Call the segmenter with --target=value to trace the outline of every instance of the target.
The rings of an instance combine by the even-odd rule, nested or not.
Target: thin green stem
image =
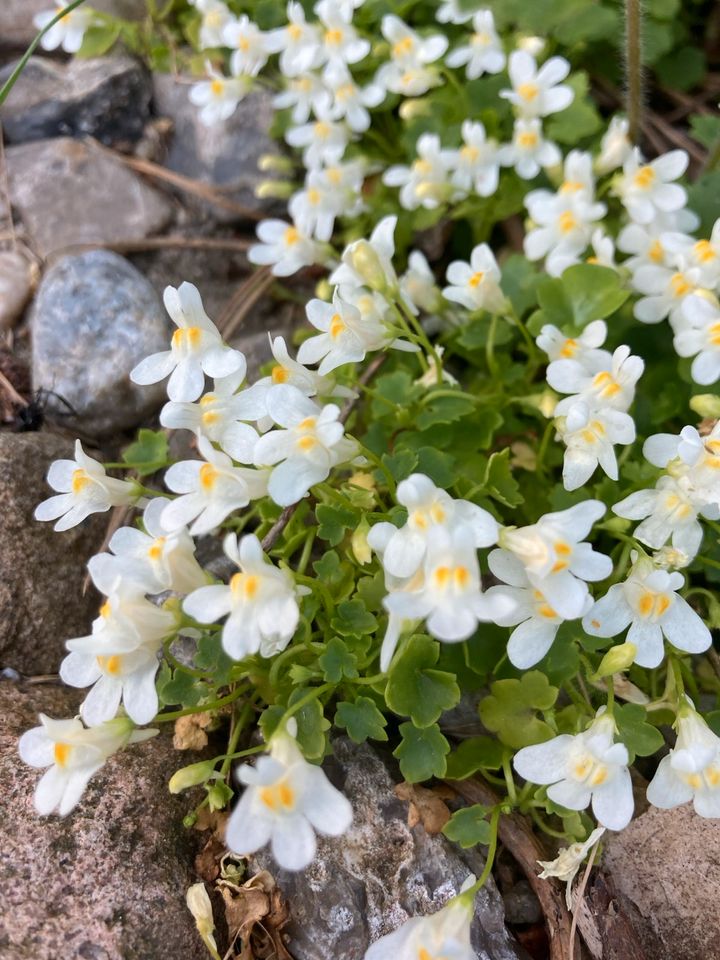
[[[477,893],[484,885],[490,876],[493,867],[497,849],[499,820],[502,813],[502,806],[499,804],[494,807],[491,815],[490,824],[491,835],[485,866],[476,883],[465,892],[462,896],[471,901]]]
[[[156,715],[152,722],[155,723],[172,722],[182,717],[207,711],[216,710],[238,699],[243,693],[247,692],[247,687],[243,688],[239,687],[224,697],[217,700],[192,707],[185,708],[180,710]]]
[[[319,698],[323,694],[335,686],[331,683],[327,683],[312,689],[309,693],[287,709],[283,715],[278,725],[278,729],[283,729],[290,718],[296,713],[309,703]]]
[[[498,315],[494,314],[491,319],[486,342],[486,359],[489,371],[493,379],[498,380],[500,373],[495,356],[495,341],[498,325]]]
[[[506,754],[503,756],[502,767],[505,778],[509,799],[515,807],[517,803],[517,791],[512,770],[510,756]]]

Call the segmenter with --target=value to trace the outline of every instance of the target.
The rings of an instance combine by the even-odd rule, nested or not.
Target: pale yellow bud
[[[293,191],[293,187],[291,183],[287,181],[277,180],[266,180],[258,184],[254,189],[255,196],[259,199],[275,198],[286,199],[290,197]]]
[[[195,921],[198,932],[213,957],[220,960],[214,935],[215,928],[211,902],[204,884],[200,881],[189,888],[186,895],[186,903]]]
[[[292,173],[293,169],[293,162],[288,158],[278,154],[264,154],[259,159],[257,165],[259,170],[263,172],[268,172],[270,171],[282,173]]]
[[[401,104],[398,111],[401,119],[407,122],[421,117],[430,115],[431,109],[431,103],[425,98],[414,98],[404,100]]]
[[[720,418],[720,396],[709,394],[703,394],[692,397],[690,401],[690,408],[701,417],[716,419]]]
[[[333,287],[326,278],[322,278],[317,284],[315,288],[315,296],[319,299],[329,302],[332,298],[333,294]]]
[[[367,520],[363,517],[360,523],[353,533],[351,540],[352,549],[356,559],[362,565],[369,563],[372,558],[372,553],[367,538],[370,528]]]
[[[176,794],[186,789],[206,782],[212,774],[214,769],[214,763],[211,761],[205,761],[186,766],[176,771],[171,778],[168,784],[169,792]]]
[[[598,678],[607,677],[617,673],[620,673],[629,668],[634,661],[637,651],[636,645],[630,642],[626,642],[612,647],[604,656],[595,675]]]

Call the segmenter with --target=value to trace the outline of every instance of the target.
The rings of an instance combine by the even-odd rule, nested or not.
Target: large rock
[[[359,960],[370,943],[399,926],[410,917],[436,912],[455,894],[470,873],[479,874],[485,862],[480,850],[462,851],[440,835],[429,836],[422,825],[408,826],[408,806],[394,795],[395,784],[385,763],[368,745],[356,746],[343,737],[334,740],[334,757],[325,762],[326,773],[353,803],[354,821],[351,829],[340,839],[320,839],[318,854],[312,864],[299,875],[280,871],[266,851],[256,857],[258,864],[273,874],[288,901],[292,919],[284,931],[289,937],[288,948],[295,960]],[[505,928],[502,902],[492,877],[476,897],[472,939],[477,955],[488,960],[515,960],[526,955],[511,940]]]
[[[158,115],[173,120],[173,134],[165,165],[182,174],[223,188],[222,193],[256,214],[278,209],[278,204],[257,199],[253,193],[258,183],[268,179],[268,174],[257,170],[258,159],[265,154],[278,153],[277,143],[271,139],[268,132],[273,117],[272,96],[264,90],[253,91],[241,101],[232,117],[223,123],[208,127],[199,122],[199,109],[188,101],[188,85],[180,83],[171,75],[158,74],[153,76],[155,111]],[[212,206],[213,215],[219,220],[243,219],[241,215]]]
[[[65,652],[64,640],[86,634],[97,611],[97,601],[93,590],[82,596],[86,561],[99,547],[105,527],[103,520],[91,520],[65,533],[55,533],[51,525],[33,520],[35,505],[54,493],[45,482],[48,466],[53,460],[72,456],[72,442],[48,433],[9,434],[0,432],[0,606],[0,665],[13,668],[27,674],[55,673]]]
[[[70,138],[57,138],[9,147],[6,152],[11,202],[18,211],[31,236],[37,252],[44,257],[71,245],[136,241],[163,229],[172,217],[172,205],[162,194],[146,184],[120,161],[96,148]]]
[[[149,115],[151,88],[148,74],[138,62],[126,57],[112,57],[87,60],[74,59],[65,64],[38,57],[31,57],[0,111],[6,142],[19,143],[60,136],[82,137],[91,136],[106,144],[134,142],[140,138]],[[13,63],[0,71],[0,87],[17,64]]]
[[[720,828],[717,821],[696,816],[690,804],[671,810],[649,809],[618,834],[607,834],[603,865],[610,874],[618,894],[631,902],[637,911],[640,937],[647,945],[647,956],[655,960],[695,960],[717,956],[720,933],[717,905],[720,900]]]
[[[62,416],[64,423],[77,423],[85,434],[100,437],[134,426],[159,405],[165,395],[165,385],[139,386],[130,382],[129,373],[139,361],[149,355],[170,348],[170,325],[158,296],[144,277],[122,257],[107,251],[91,251],[87,253],[62,258],[44,276],[32,309],[31,323],[33,338],[33,379],[35,387],[54,391],[47,400],[51,409]],[[77,417],[69,416],[68,403]]]
[[[0,252],[0,330],[12,328],[19,320],[31,295],[37,271],[25,256],[15,251],[10,250]]]
[[[48,0],[2,0],[0,7],[0,48],[13,49],[20,49],[28,46],[38,32],[33,23],[34,15],[52,8],[53,4]],[[147,0],[93,0],[92,7],[99,11],[105,12],[124,19],[137,20],[147,16]]]
[[[17,754],[17,737],[25,730],[36,725],[39,710],[55,717],[70,717],[77,711],[77,694],[50,685],[24,690],[6,682],[0,684],[0,774],[3,786],[0,802],[0,898],[4,922],[0,923],[0,960],[206,960],[207,956],[185,903],[185,890],[194,881],[189,869],[193,856],[193,838],[180,825],[189,800],[168,794],[167,781],[179,764],[169,731],[156,739],[133,746],[113,757],[90,783],[77,809],[66,819],[37,817],[31,799],[40,772],[23,764]]]

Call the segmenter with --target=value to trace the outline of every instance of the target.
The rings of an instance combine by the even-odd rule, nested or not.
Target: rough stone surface
[[[0,894],[3,918],[0,922],[0,960],[206,960],[207,955],[185,904],[185,890],[194,881],[189,869],[193,856],[193,837],[180,825],[188,804],[187,797],[171,797],[165,784],[178,764],[170,733],[115,755],[90,783],[77,809],[66,819],[37,817],[31,802],[38,771],[24,765],[17,755],[17,736],[36,724],[39,710],[55,717],[71,716],[77,710],[77,695],[60,687],[42,686],[25,690],[0,681],[0,774],[3,786],[0,802]]]
[[[33,286],[34,274],[33,268],[27,259],[17,252],[11,251],[2,251],[0,255],[0,330],[12,328],[18,322],[31,295]]]
[[[671,810],[649,809],[620,833],[606,835],[606,849],[602,864],[610,874],[618,893],[633,904],[640,916],[640,936],[648,945],[647,955],[655,960],[692,960],[716,956],[720,928],[717,918],[717,905],[720,898],[720,829],[716,820],[704,819],[696,815],[690,804]]]
[[[278,146],[269,136],[268,132],[273,115],[272,98],[268,92],[260,90],[251,93],[239,103],[236,112],[225,122],[208,128],[200,122],[198,109],[188,100],[188,86],[177,82],[171,75],[158,74],[153,77],[155,110],[158,115],[172,119],[174,130],[165,164],[171,169],[185,175],[223,188],[223,194],[253,211],[266,212],[278,208],[278,203],[258,200],[253,193],[258,182],[268,179],[268,174],[257,170],[258,158],[264,154],[278,153]],[[237,213],[212,207],[213,215],[220,221],[243,219]]]
[[[280,872],[266,853],[256,856],[257,863],[273,873],[288,901],[293,919],[285,930],[289,937],[288,947],[295,960],[359,960],[370,943],[399,926],[409,917],[437,911],[457,892],[469,873],[480,873],[484,862],[480,851],[461,851],[441,836],[429,836],[421,825],[407,827],[407,806],[393,794],[394,782],[386,765],[368,745],[356,746],[343,737],[334,740],[334,757],[326,762],[326,773],[353,803],[355,818],[351,829],[341,840],[321,839],[316,859],[303,874]],[[472,932],[473,946],[478,956],[487,960],[516,960],[527,955],[510,939],[505,927],[502,901],[492,879],[476,897],[476,912]]]
[[[120,161],[84,143],[68,138],[57,138],[9,147],[6,152],[11,201],[19,213],[30,234],[37,252],[44,257],[65,247],[78,244],[110,243],[139,240],[159,231],[169,222],[172,214],[171,204],[162,194],[147,185]]]
[[[35,37],[37,30],[33,24],[33,19],[36,14],[52,8],[52,3],[47,0],[2,0],[0,7],[0,48],[17,49],[26,47]],[[92,5],[93,9],[127,19],[140,19],[147,14],[147,0],[94,0]]]
[[[171,333],[164,309],[152,287],[133,266],[121,257],[108,251],[92,251],[62,258],[45,274],[32,309],[33,355],[33,381],[36,389],[42,387],[57,394],[48,398],[48,405],[63,417],[64,422],[75,422],[60,397],[73,408],[84,433],[98,438],[134,426],[161,403],[165,395],[165,385],[139,386],[130,382],[129,373],[140,360],[153,353],[168,349]]]
[[[37,504],[53,493],[45,481],[48,465],[55,459],[72,456],[72,441],[49,433],[0,434],[0,665],[14,668],[26,674],[55,673],[65,652],[64,640],[87,633],[97,609],[97,600],[91,590],[83,598],[82,589],[86,561],[98,548],[104,533],[104,522],[88,520],[82,525],[64,533],[53,532],[52,525],[34,520],[33,513]]]
[[[7,143],[19,143],[60,136],[82,137],[90,136],[107,144],[124,143],[138,140],[148,119],[151,90],[149,76],[139,63],[127,57],[110,57],[87,60],[74,59],[65,64],[33,56],[25,67],[5,103],[0,109],[0,115]],[[0,72],[0,87],[17,64],[11,63]]]

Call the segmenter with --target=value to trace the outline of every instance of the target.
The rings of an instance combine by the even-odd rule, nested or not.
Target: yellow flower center
[[[99,609],[99,615],[106,619],[111,615],[112,609],[110,601],[106,600]]]
[[[657,593],[648,589],[644,589],[640,596],[638,603],[638,609],[641,616],[646,619],[653,616],[657,618],[661,617],[668,609],[671,603],[671,597],[664,593]]]
[[[160,559],[163,553],[164,545],[166,541],[166,537],[158,537],[153,542],[147,552],[149,558],[154,561]]]
[[[340,314],[336,313],[331,317],[329,328],[329,331],[331,338],[335,339],[346,330],[346,326]]]
[[[278,384],[287,382],[290,376],[289,371],[281,365],[277,364],[272,368],[271,377],[273,383]]]
[[[464,565],[457,565],[455,566],[441,566],[435,569],[433,573],[433,578],[436,586],[440,589],[445,590],[454,585],[462,590],[467,587],[471,580],[470,571]]]
[[[517,142],[520,147],[524,149],[531,149],[538,144],[538,134],[532,131],[526,131],[520,133],[517,138]]]
[[[653,262],[658,263],[662,262],[664,255],[664,251],[662,245],[658,239],[656,239],[649,248],[648,252],[648,256]]]
[[[85,470],[80,468],[73,471],[71,482],[72,493],[76,495],[80,493],[92,482]]]
[[[564,343],[559,355],[564,358],[572,358],[578,350],[579,345],[577,340],[569,338]]]
[[[222,95],[224,88],[224,84],[222,80],[218,79],[213,79],[210,85],[210,88],[213,95],[218,96]]]
[[[716,259],[717,255],[711,242],[705,239],[694,244],[693,251],[698,260],[703,263],[706,263]]]
[[[466,145],[460,149],[460,156],[461,158],[470,162],[475,162],[479,157],[479,151],[477,147],[470,145]]]
[[[66,766],[72,751],[71,745],[62,742],[54,743],[53,754],[55,763],[62,768]]]
[[[281,810],[288,811],[292,810],[295,804],[295,792],[286,782],[264,787],[259,790],[259,795],[262,802],[265,806],[274,811]]]
[[[319,191],[315,188],[310,188],[307,192],[307,196],[310,204],[315,205],[319,204],[321,200],[321,195]]]
[[[299,241],[300,237],[299,231],[294,227],[290,226],[285,230],[283,235],[284,243],[288,246],[293,246]]]
[[[540,90],[539,86],[534,83],[523,83],[517,88],[517,92],[521,99],[527,102],[530,102],[534,100],[538,97]]]
[[[565,211],[558,217],[558,227],[561,233],[567,234],[577,227],[577,220],[571,211]]]
[[[255,575],[240,572],[234,575],[230,581],[230,587],[233,593],[247,599],[253,599],[256,595],[258,591],[260,583],[259,577]]]
[[[609,371],[601,371],[595,375],[592,381],[592,386],[598,393],[601,398],[607,399],[617,395],[621,392],[621,388]]]
[[[638,189],[645,190],[650,188],[656,179],[656,175],[651,166],[647,165],[640,168],[635,174],[633,178],[633,183]]]
[[[481,31],[474,34],[471,40],[471,44],[479,46],[488,46],[491,42],[491,38],[489,34],[485,31]]]
[[[407,36],[395,43],[392,49],[393,56],[400,57],[410,54],[414,45],[413,37]]]
[[[579,181],[566,181],[561,185],[560,192],[565,194],[570,193],[578,192],[583,189],[583,184]]]
[[[432,172],[433,168],[431,163],[429,161],[422,159],[418,159],[413,164],[413,170],[421,176],[429,176]]]
[[[218,478],[219,473],[213,465],[209,463],[204,463],[199,472],[200,485],[206,492],[212,490]]]
[[[678,298],[682,297],[689,293],[692,288],[683,274],[678,272],[673,275],[670,281],[670,285],[673,295]]]
[[[295,41],[295,42],[299,41],[302,37],[303,32],[301,26],[294,24],[289,24],[287,28],[288,34],[291,40]]]
[[[337,45],[341,43],[343,39],[343,31],[337,27],[333,29],[330,29],[325,32],[324,39],[325,43],[329,45]]]
[[[102,656],[97,656],[96,660],[102,671],[113,676],[119,674],[122,668],[122,657],[119,655],[113,655],[108,657]]]
[[[316,135],[322,139],[327,138],[330,133],[332,128],[331,128],[330,124],[325,121],[317,121],[314,126],[314,131]]]
[[[477,288],[482,282],[484,277],[484,271],[477,271],[469,278],[468,282],[468,286],[473,289]]]
[[[173,333],[172,340],[172,346],[177,349],[181,349],[184,346],[189,346],[192,350],[198,347],[202,338],[202,330],[200,327],[192,326],[191,327],[179,328]]]

